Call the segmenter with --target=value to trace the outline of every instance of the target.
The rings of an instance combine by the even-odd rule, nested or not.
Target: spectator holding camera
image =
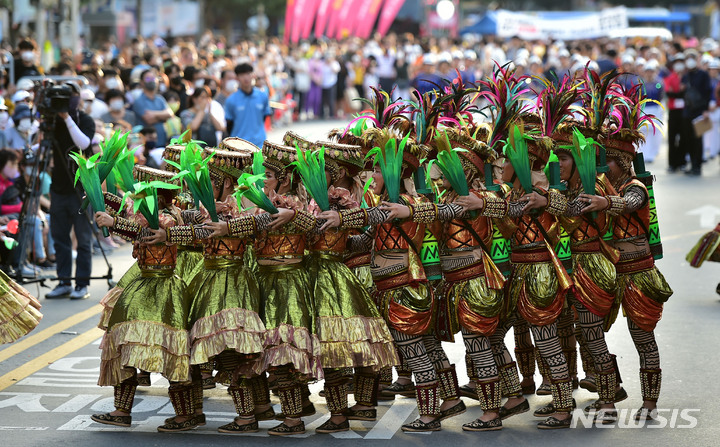
[[[91,117],[80,109],[80,89],[72,84],[69,111],[56,114],[55,121],[55,137],[52,149],[54,166],[52,176],[50,213],[52,221],[51,234],[54,241],[57,263],[57,275],[61,279],[59,285],[52,291],[46,295],[47,299],[61,298],[84,299],[89,297],[88,288],[92,265],[92,241],[93,231],[87,215],[78,212],[82,204],[82,189],[74,185],[75,164],[69,157],[69,152],[83,152],[86,156],[91,155],[92,139],[95,133],[95,122]],[[72,251],[71,232],[74,228],[77,241],[76,275],[75,288],[71,287],[72,267]]]

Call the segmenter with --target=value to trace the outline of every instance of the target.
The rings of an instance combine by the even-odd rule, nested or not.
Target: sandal
[[[616,391],[615,396],[615,403],[620,402],[628,398],[627,392],[622,387]],[[596,411],[600,410],[600,403],[599,399],[584,408],[584,410],[587,414],[591,411]]]
[[[212,377],[207,377],[202,379],[203,390],[212,389],[216,388],[216,383],[214,378]]]
[[[324,434],[335,433],[345,431],[349,431],[349,423],[347,419],[339,424],[334,423],[330,420],[328,420],[324,423],[315,429],[316,433],[320,433]]]
[[[551,416],[545,420],[537,424],[538,429],[563,429],[570,428],[572,419],[572,417],[569,417],[563,420],[560,420],[556,418]]]
[[[304,407],[303,407],[301,415],[298,417],[305,417],[314,415],[316,413],[316,409],[312,403],[310,403],[310,404]],[[275,420],[285,421],[286,417],[284,413],[280,412],[280,413],[275,414]]]
[[[441,421],[458,415],[462,414],[466,412],[466,406],[462,400],[460,400],[459,403],[445,410],[441,410],[440,414],[438,419]]]
[[[530,407],[529,408],[529,403],[527,399],[512,408],[500,407],[499,412],[499,419],[504,420],[515,415],[524,413],[529,411]]]
[[[634,417],[635,421],[639,421],[643,420],[647,421],[656,420],[658,415],[657,409],[649,409],[645,407],[641,407],[637,412]]]
[[[594,422],[598,422],[604,425],[607,424],[614,424],[618,419],[618,411],[614,408],[607,408],[603,409],[598,409],[594,417]]]
[[[368,409],[356,410],[349,408],[342,413],[348,420],[371,421],[377,421],[377,409]]]
[[[550,395],[552,394],[550,385],[545,383],[542,383],[537,389],[535,393],[536,395],[541,396],[546,395]]]
[[[199,418],[196,416],[192,416],[187,420],[183,422],[176,422],[174,417],[169,420],[165,422],[165,424],[156,428],[160,432],[175,432],[186,431],[194,429],[199,426]]]
[[[91,416],[91,420],[98,423],[109,425],[119,426],[124,427],[130,427],[132,419],[131,415],[123,416],[114,416],[109,413],[103,414],[95,414]]]
[[[462,429],[465,431],[476,431],[474,432],[502,430],[502,421],[499,417],[488,421],[484,421],[477,419],[471,423],[463,424]]]
[[[478,394],[476,389],[468,385],[470,384],[466,384],[459,387],[459,391],[461,396],[471,398],[477,400],[479,400]]]
[[[261,412],[255,413],[255,417],[256,421],[274,420],[276,415],[274,409],[271,407],[266,410]]]
[[[557,412],[552,401],[551,402],[542,407],[538,409],[533,413],[534,417],[543,417]],[[576,402],[574,398],[572,401],[572,408],[575,409],[576,407]]]
[[[287,426],[284,422],[279,425],[268,430],[268,435],[283,436],[301,434],[305,434],[305,427],[304,422],[301,421],[298,425],[294,426]]]
[[[223,433],[254,433],[259,431],[258,421],[254,421],[248,424],[241,425],[236,423],[237,417],[235,421],[234,419],[231,423],[218,427],[218,432]]]
[[[596,379],[594,376],[587,376],[583,379],[579,381],[579,387],[584,389],[590,392],[596,393],[597,392],[597,388]]]
[[[412,382],[404,385],[400,384],[396,381],[381,391],[381,394],[396,395],[400,395],[406,397],[416,397],[415,385]]]
[[[441,423],[439,419],[436,419],[427,423],[423,422],[418,418],[412,422],[401,426],[401,430],[407,432],[424,432],[441,431]]]
[[[204,413],[200,413],[202,414],[197,414],[194,416],[197,420],[198,426],[202,426],[206,425],[206,417]],[[171,417],[164,420],[165,424],[169,423],[173,421],[174,417]]]

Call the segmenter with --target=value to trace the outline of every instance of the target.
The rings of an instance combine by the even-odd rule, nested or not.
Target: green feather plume
[[[389,138],[384,148],[375,147],[368,152],[366,158],[374,157],[373,165],[379,164],[390,202],[399,203],[400,195],[400,187],[402,180],[402,167],[403,155],[405,147],[409,138],[409,133],[402,140],[398,146],[396,138]]]
[[[272,203],[261,187],[258,186],[258,183],[264,183],[265,178],[265,174],[257,174],[243,173],[238,180],[238,186],[236,190],[235,195],[238,205],[242,202],[243,197],[248,199],[258,207],[272,214],[277,214],[278,210]]]
[[[329,211],[329,204],[327,180],[325,170],[325,163],[324,159],[325,149],[323,146],[320,150],[310,151],[302,151],[296,143],[296,148],[297,160],[290,165],[295,166],[297,172],[300,174],[303,184],[310,195],[320,207],[322,211]]]
[[[194,141],[189,141],[182,152],[178,163],[168,160],[164,160],[170,165],[181,171],[173,178],[184,180],[194,198],[202,203],[208,211],[212,221],[217,223],[218,219],[215,204],[215,197],[209,172],[208,164],[214,155],[214,153],[209,157],[203,159],[203,150],[198,143]]]
[[[458,154],[461,152],[467,152],[467,150],[459,148],[452,148],[446,131],[434,138],[438,149],[437,159],[430,162],[430,166],[434,162],[439,166],[444,176],[449,182],[456,193],[461,196],[469,196],[469,189],[462,164]]]
[[[98,161],[101,155],[100,152],[86,159],[81,153],[71,152],[70,156],[76,163],[78,167],[75,178],[74,184],[76,185],[79,179],[83,187],[90,205],[94,212],[105,212],[105,205],[104,196],[101,185],[101,181],[99,177],[99,169],[100,163],[105,163]],[[109,232],[107,228],[103,228],[103,233],[105,237],[109,236]]]
[[[529,160],[527,143],[522,128],[517,125],[513,125],[512,131],[510,132],[508,140],[505,144],[503,150],[505,156],[509,159],[525,193],[532,192],[531,170]]]

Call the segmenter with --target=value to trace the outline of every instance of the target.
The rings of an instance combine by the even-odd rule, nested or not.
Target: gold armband
[[[437,218],[438,213],[437,206],[432,203],[421,203],[415,204],[408,205],[410,212],[410,219],[415,222],[428,224],[434,222]]]
[[[483,200],[483,204],[482,215],[493,218],[497,218],[499,219],[507,216],[508,208],[507,202],[503,199],[493,194],[481,194],[483,195],[475,194]]]
[[[187,245],[191,245],[194,241],[194,233],[192,225],[180,225],[166,229],[167,237],[167,242],[172,244]]]
[[[367,215],[367,210],[363,208],[356,208],[348,210],[339,210],[340,218],[342,223],[341,228],[361,228],[367,225],[368,218]]]
[[[563,215],[566,211],[568,206],[568,202],[567,198],[563,194],[558,191],[553,189],[553,190],[548,191],[547,197],[548,203],[545,209],[548,213],[554,215],[558,216]]]
[[[611,195],[604,197],[609,200],[610,205],[608,209],[607,208],[607,213],[612,216],[617,216],[623,214],[626,208],[626,203],[623,198],[618,196]]]
[[[295,227],[303,231],[309,231],[315,228],[316,222],[316,218],[309,213],[304,211],[297,211],[292,221]]]
[[[256,231],[256,227],[255,218],[251,216],[242,217],[230,220],[228,223],[229,231],[229,236],[240,238],[248,236],[254,234]]]

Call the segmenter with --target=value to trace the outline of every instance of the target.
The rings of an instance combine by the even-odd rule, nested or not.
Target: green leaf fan
[[[528,149],[527,143],[522,128],[517,125],[513,125],[512,131],[510,132],[509,137],[503,148],[504,155],[506,156],[512,165],[524,191],[528,193],[532,192],[532,187],[531,172]]]
[[[379,164],[390,202],[399,203],[400,195],[400,186],[402,182],[402,169],[403,155],[405,147],[409,138],[409,133],[402,140],[398,146],[396,138],[390,138],[386,143],[384,148],[375,147],[368,152],[365,158],[374,157],[373,165]]]
[[[443,132],[443,134],[437,136],[435,140],[438,150],[437,159],[433,161],[439,166],[444,176],[449,182],[456,193],[461,196],[465,196],[469,195],[469,189],[462,164],[459,155],[460,152],[467,152],[467,150],[458,148],[452,148],[447,132]]]
[[[90,204],[94,212],[105,212],[105,207],[104,194],[102,190],[98,167],[100,162],[98,160],[102,154],[98,153],[88,158],[83,157],[80,153],[71,152],[70,156],[76,163],[78,167],[75,178],[74,185],[80,180]],[[104,237],[109,237],[109,232],[107,228],[102,229]]]
[[[236,199],[239,205],[245,197],[259,208],[264,210],[271,214],[277,214],[278,210],[272,203],[261,187],[258,186],[258,183],[264,183],[265,178],[265,174],[257,174],[243,173],[238,179],[238,187],[235,193]]]
[[[329,211],[329,204],[327,180],[325,170],[325,148],[313,151],[302,151],[296,143],[296,148],[297,160],[291,164],[295,167],[300,176],[305,187],[310,195],[320,207],[322,211]]]

